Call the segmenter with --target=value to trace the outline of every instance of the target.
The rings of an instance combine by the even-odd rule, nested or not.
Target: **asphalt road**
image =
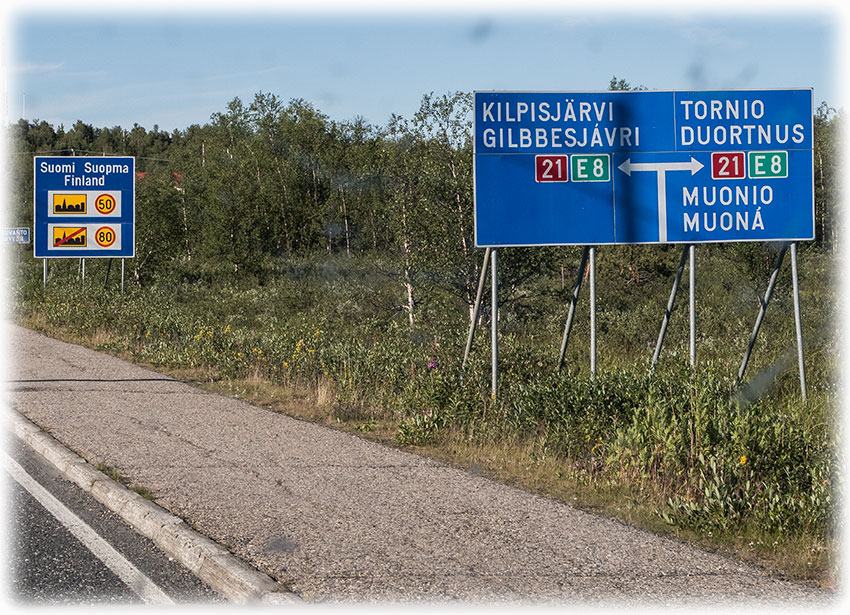
[[[8,383],[10,405],[94,465],[103,462],[154,494],[154,501],[307,601],[372,603],[555,604],[565,606],[701,606],[827,608],[835,603],[834,592],[773,577],[760,569],[662,537],[440,463],[206,392],[112,357],[15,328],[9,328],[10,356],[16,357]]]
[[[103,604],[123,605],[144,604],[157,605],[214,603],[224,601],[194,575],[156,547],[150,540],[138,534],[117,516],[75,485],[67,481],[45,460],[14,438],[9,438],[2,464],[7,497],[9,599],[18,604],[36,606]]]

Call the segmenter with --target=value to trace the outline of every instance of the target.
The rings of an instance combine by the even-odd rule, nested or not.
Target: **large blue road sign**
[[[475,92],[474,97],[475,230],[476,246],[506,246],[798,240],[814,239],[813,144],[812,89],[784,90],[588,92]]]
[[[34,256],[38,258],[63,257],[134,257],[135,166],[133,157],[51,157],[35,156],[34,161]]]

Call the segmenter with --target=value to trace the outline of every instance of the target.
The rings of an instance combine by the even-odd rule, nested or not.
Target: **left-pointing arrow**
[[[671,171],[691,171],[692,175],[702,169],[704,165],[694,158],[692,156],[689,162],[662,162],[640,163],[633,163],[629,158],[618,167],[621,171],[630,176],[632,171],[654,171],[658,172]]]

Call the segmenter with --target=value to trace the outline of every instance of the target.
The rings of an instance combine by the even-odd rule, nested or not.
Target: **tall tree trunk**
[[[284,232],[287,254],[290,255],[292,248],[286,207],[286,203],[288,199],[288,194],[287,185],[285,181],[280,166],[280,160],[275,156],[275,164],[276,170],[281,186],[283,194],[280,206],[280,211]]]
[[[404,284],[407,294],[407,304],[406,309],[408,313],[410,327],[413,328],[415,325],[414,311],[415,307],[414,292],[414,288],[412,280],[411,250],[407,222],[407,212],[406,197],[402,201],[402,218],[403,238],[402,247],[404,258]]]
[[[339,190],[341,199],[343,215],[346,250],[346,255],[350,257],[350,238],[349,223],[346,204],[344,190],[340,185]]]
[[[185,197],[185,189],[180,188],[181,196],[181,205],[184,235],[185,246],[187,254],[187,260],[191,262],[191,250],[190,246],[188,226],[186,206]]]
[[[470,321],[474,307],[475,290],[473,287],[474,281],[467,266],[469,254],[469,249],[465,233],[464,214],[462,204],[462,200],[460,192],[457,188],[457,174],[454,157],[450,157],[450,168],[455,187],[455,196],[457,217],[460,230],[461,242],[463,257],[462,262],[464,263],[463,272],[464,276],[465,298],[470,308]]]

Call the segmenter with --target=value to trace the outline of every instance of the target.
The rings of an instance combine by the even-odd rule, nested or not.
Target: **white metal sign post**
[[[491,397],[495,401],[497,395],[498,373],[498,294],[497,263],[497,250],[492,248],[491,253],[491,313]]]
[[[795,327],[797,340],[798,360],[798,369],[803,402],[807,402],[807,391],[804,360],[802,331],[800,301],[797,262],[797,243],[792,241],[791,246],[792,272],[792,279],[794,303]]]
[[[695,367],[696,359],[695,339],[696,337],[695,312],[695,247],[692,243],[689,247],[689,340],[689,354],[691,368]]]

